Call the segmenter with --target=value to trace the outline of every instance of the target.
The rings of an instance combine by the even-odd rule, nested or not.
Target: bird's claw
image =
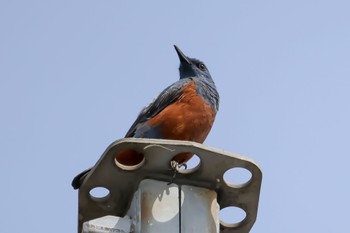
[[[168,184],[168,185],[172,184],[177,174],[182,167],[185,169],[187,169],[187,164],[185,163],[181,163],[181,164],[173,160],[172,160],[170,164],[171,168],[172,172],[173,170],[173,175],[169,183]]]

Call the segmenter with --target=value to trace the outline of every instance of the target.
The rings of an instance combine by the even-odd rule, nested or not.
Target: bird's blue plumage
[[[125,137],[148,138],[161,138],[161,135],[157,134],[156,129],[151,130],[151,126],[147,125],[147,120],[155,116],[161,111],[168,106],[177,100],[181,96],[183,87],[191,80],[187,78],[188,79],[181,79],[169,86],[160,93],[157,98],[154,99],[149,105],[142,109],[139,115],[126,134]]]

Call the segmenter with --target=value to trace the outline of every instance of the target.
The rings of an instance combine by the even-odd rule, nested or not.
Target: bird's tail
[[[71,184],[74,189],[79,189],[85,178],[89,173],[90,172],[92,168],[88,168],[90,169],[85,170],[79,174],[73,179]]]

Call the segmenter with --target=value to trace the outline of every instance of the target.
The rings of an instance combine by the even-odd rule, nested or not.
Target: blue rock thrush
[[[191,141],[203,143],[212,127],[217,112],[219,108],[219,96],[214,82],[207,68],[204,63],[196,59],[187,57],[175,44],[175,48],[180,60],[180,65],[179,70],[180,76],[179,80],[162,91],[157,98],[142,110],[139,115],[124,137],[182,140]],[[117,155],[117,160],[123,164],[129,165],[136,164],[141,161],[140,155],[131,150],[127,150],[123,153]],[[88,169],[76,176],[72,182],[73,189],[78,189],[86,176],[91,169]],[[192,157],[192,153],[183,153],[175,156],[173,160],[179,164],[185,163]]]

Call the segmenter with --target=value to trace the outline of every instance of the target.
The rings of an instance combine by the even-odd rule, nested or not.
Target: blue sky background
[[[1,231],[15,233],[25,230],[32,232],[76,232],[77,218],[77,192],[70,187],[71,180],[77,173],[95,163],[107,146],[124,135],[143,106],[148,103],[164,88],[178,79],[178,58],[172,44],[177,44],[187,55],[201,59],[207,64],[221,94],[221,107],[212,131],[205,143],[211,146],[246,155],[256,160],[263,169],[264,176],[257,221],[251,233],[344,232],[348,229],[350,202],[349,167],[350,137],[350,2],[346,0],[221,1],[214,3],[207,1],[139,1],[51,1],[37,0],[29,1],[1,0],[0,5],[0,179]]]

